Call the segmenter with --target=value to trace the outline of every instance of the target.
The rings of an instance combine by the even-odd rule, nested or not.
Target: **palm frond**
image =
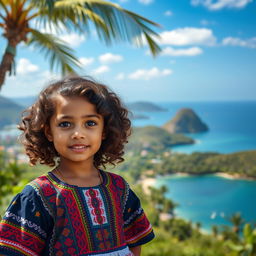
[[[90,33],[90,24],[92,23],[95,27],[99,38],[107,44],[111,44],[114,42],[127,41],[141,46],[145,44],[144,38],[146,39],[146,43],[148,44],[153,55],[157,55],[161,50],[156,41],[157,33],[150,27],[159,27],[158,24],[137,14],[122,8],[118,5],[110,2],[99,0],[60,0],[55,2],[51,15],[48,14],[46,10],[42,10],[41,15],[42,22],[50,19],[55,25],[61,24],[60,23],[70,30],[75,30],[81,33],[85,32]]]
[[[52,9],[53,11],[54,3],[57,1],[55,0],[30,0],[30,3],[34,6],[39,9],[42,9],[47,8],[50,13],[51,13]]]
[[[0,18],[3,20],[5,20],[5,18],[0,12]]]
[[[37,49],[41,52],[45,53],[45,57],[49,59],[50,63],[50,66],[51,70],[62,68],[61,69],[62,74],[68,73],[73,72],[71,73],[76,73],[76,68],[80,68],[80,64],[78,60],[74,55],[74,53],[72,49],[66,45],[66,43],[57,37],[51,34],[46,33],[42,33],[36,30],[32,29],[29,31],[31,32],[31,36],[28,42],[29,45],[34,45],[36,49]]]
[[[6,6],[9,4],[6,0],[0,0],[0,7],[2,7],[7,15],[8,11],[8,10]]]

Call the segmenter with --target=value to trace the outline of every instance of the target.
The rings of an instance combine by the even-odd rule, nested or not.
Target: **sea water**
[[[175,175],[158,179],[156,185],[157,186],[166,185],[168,189],[167,197],[178,203],[175,212],[176,215],[188,220],[191,220],[193,223],[200,222],[204,230],[210,231],[212,225],[231,225],[230,218],[233,214],[239,212],[244,220],[251,223],[256,223],[256,206],[255,202],[256,194],[256,181],[228,179],[212,175],[196,176],[184,176]]]
[[[251,150],[256,149],[256,101],[247,101],[243,102],[181,102],[159,103],[157,104],[168,111],[162,112],[143,112],[143,114],[149,117],[149,119],[133,120],[133,125],[139,127],[149,125],[161,126],[173,118],[180,108],[192,108],[204,123],[206,123],[209,128],[208,132],[196,134],[185,134],[195,139],[196,143],[192,145],[181,146],[177,146],[171,149],[177,152],[191,153],[196,151],[201,152],[212,152],[229,153],[247,150]]]
[[[178,204],[176,211],[177,215],[193,222],[201,222],[202,228],[209,231],[212,225],[231,225],[229,219],[232,214],[239,212],[246,221],[256,223],[256,206],[255,202],[256,194],[256,181],[226,179],[212,175],[200,176],[189,176],[185,177],[176,175],[157,179],[157,186],[166,185],[170,191],[166,195]],[[160,103],[159,105],[168,110],[166,112],[142,113],[150,118],[146,120],[134,120],[132,125],[137,126],[154,125],[161,126],[174,117],[178,110],[182,108],[192,108],[201,119],[209,128],[208,132],[196,134],[186,134],[196,140],[196,144],[190,145],[178,146],[171,149],[173,151],[186,153],[199,152],[209,152],[230,153],[248,150],[256,150],[256,102],[173,102],[171,103]]]

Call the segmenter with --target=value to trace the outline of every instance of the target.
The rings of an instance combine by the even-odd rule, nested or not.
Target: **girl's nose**
[[[85,138],[85,136],[82,131],[77,129],[77,130],[74,131],[72,135],[72,139],[76,139]]]

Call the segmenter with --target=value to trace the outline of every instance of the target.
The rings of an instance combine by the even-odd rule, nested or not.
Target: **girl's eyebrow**
[[[95,118],[100,119],[100,115],[94,114],[90,114],[88,115],[83,115],[82,118]],[[74,117],[69,115],[62,115],[61,114],[60,119],[74,119]]]

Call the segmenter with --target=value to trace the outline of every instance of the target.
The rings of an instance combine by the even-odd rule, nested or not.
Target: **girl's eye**
[[[86,122],[86,126],[92,127],[93,126],[97,125],[95,121],[90,120]]]
[[[71,125],[71,123],[69,122],[65,121],[58,124],[60,125],[57,126],[64,128],[70,127]]]

